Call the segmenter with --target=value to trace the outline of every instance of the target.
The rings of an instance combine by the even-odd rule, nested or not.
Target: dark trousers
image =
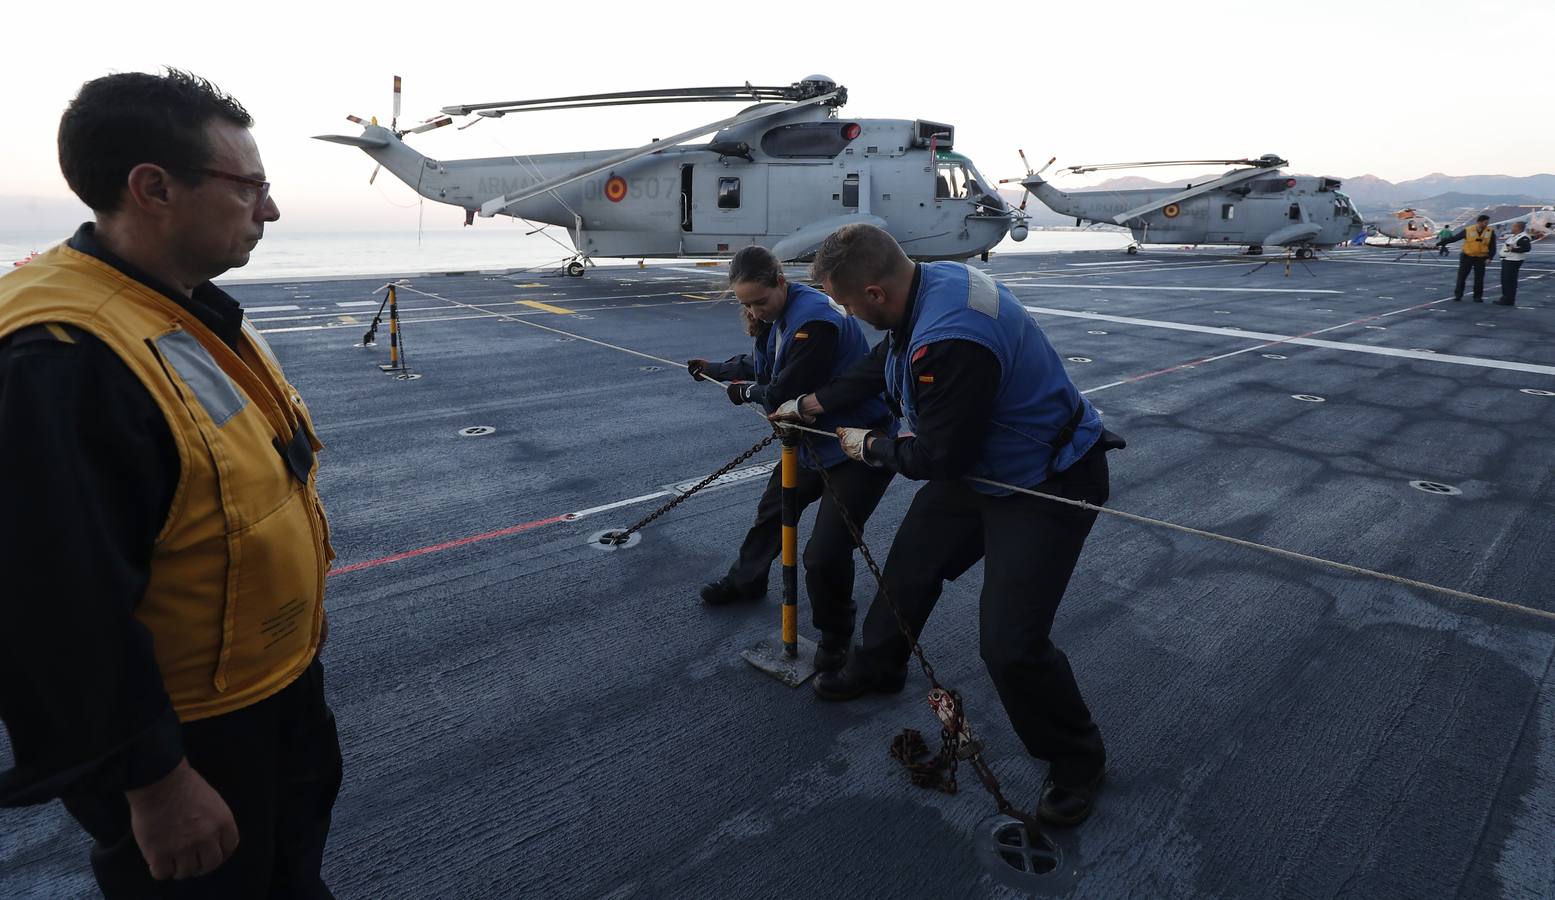
[[[105,898],[331,898],[320,872],[333,806],[342,778],[341,756],[333,714],[324,700],[322,664],[316,659],[295,682],[272,697],[232,713],[182,725],[185,754],[190,764],[222,797],[234,814],[240,841],[235,853],[216,871],[194,879],[154,881],[132,833],[128,805],[123,793],[80,793],[65,799],[66,808],[96,841],[92,854],[93,873]]]
[[[884,572],[885,584],[916,639],[940,596],[944,580],[954,580],[982,558],[985,564],[980,603],[980,652],[1014,729],[1032,755],[1050,762],[1052,777],[1067,784],[1089,779],[1105,764],[1102,738],[1082,698],[1066,656],[1049,638],[1055,614],[1097,513],[1019,494],[996,497],[977,492],[967,481],[932,481],[918,491],[893,541]],[[877,594],[864,623],[858,662],[880,672],[898,670],[908,662],[910,648],[887,602]],[[1098,446],[1064,473],[1039,485],[1036,490],[1100,505],[1110,496],[1106,453]]]
[[[1487,257],[1472,257],[1460,254],[1455,286],[1454,300],[1462,300],[1468,274],[1471,268],[1474,274],[1473,300],[1479,301],[1483,299],[1483,292],[1487,262]]]
[[[855,624],[853,541],[837,510],[837,501],[826,492],[818,471],[800,467],[797,488],[801,512],[817,499],[822,500],[811,534],[803,549],[804,581],[812,609],[812,622],[821,634],[821,644],[829,649],[844,649],[850,643]],[[757,507],[756,517],[727,576],[740,587],[753,588],[767,584],[772,563],[781,552],[782,497],[781,467],[775,467]],[[862,530],[895,473],[847,459],[827,470],[834,488],[855,523]]]
[[[1515,305],[1519,272],[1524,261],[1520,260],[1514,261],[1503,259],[1501,263],[1500,276],[1501,298],[1498,302],[1505,305]]]

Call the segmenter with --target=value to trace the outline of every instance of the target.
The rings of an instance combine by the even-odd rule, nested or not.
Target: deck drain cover
[[[1295,395],[1291,395],[1292,399],[1300,401],[1317,403],[1326,402],[1324,397],[1306,394],[1297,394]]]
[[[1050,836],[1039,833],[1034,842],[1023,824],[1009,816],[997,815],[985,821],[979,828],[978,856],[987,871],[1003,884],[1032,894],[1052,896],[1067,894],[1077,881],[1078,868],[1063,847]]]
[[[1428,493],[1442,495],[1461,495],[1461,490],[1453,486],[1437,482],[1416,480],[1409,482],[1410,486],[1418,490]]]
[[[1108,332],[1101,330],[1091,330],[1086,333],[1093,335],[1107,335]]]
[[[1288,358],[1284,355],[1268,353],[1270,354],[1262,354],[1263,358],[1274,360],[1284,360]]]
[[[1069,362],[1080,363],[1088,363],[1092,361],[1090,358],[1079,356],[1073,356],[1067,358]]]
[[[1519,389],[1522,393],[1534,396],[1549,397],[1555,397],[1555,392],[1541,389]]]
[[[458,435],[468,437],[485,436],[494,433],[496,429],[490,426],[473,426],[458,430]]]
[[[608,552],[637,545],[641,539],[641,532],[633,532],[624,542],[617,542],[617,538],[625,529],[616,528],[600,531],[591,535],[586,539],[585,543],[597,550]]]
[[[417,380],[423,376],[419,373],[406,373],[402,372],[392,376],[397,380]]]
[[[654,372],[662,370],[662,367],[656,366],[644,366],[640,369],[645,372]]]

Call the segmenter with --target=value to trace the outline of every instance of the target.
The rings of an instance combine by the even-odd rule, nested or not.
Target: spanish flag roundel
[[[1162,210],[1163,215],[1167,218],[1174,218],[1180,214],[1180,208],[1178,204],[1173,203],[1165,206]]]
[[[619,202],[625,198],[628,191],[628,187],[626,182],[621,176],[612,176],[607,182],[604,189],[605,196],[612,202]]]

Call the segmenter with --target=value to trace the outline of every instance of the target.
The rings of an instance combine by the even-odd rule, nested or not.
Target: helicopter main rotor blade
[[[1177,204],[1197,196],[1232,185],[1251,178],[1267,174],[1270,169],[1254,167],[1238,170],[1187,190],[1181,191],[1123,212],[1113,217],[1114,224],[1122,225],[1129,220],[1172,204]]]
[[[745,112],[694,128],[616,155],[572,172],[487,201],[481,205],[481,217],[492,217],[507,207],[662,150],[682,144],[696,137],[736,124],[745,124],[808,106],[824,103],[838,96],[841,91],[833,91],[795,103],[770,107],[752,114]]]
[[[1063,171],[1075,174],[1131,168],[1200,165],[1244,165],[1267,169],[1287,165],[1288,161],[1270,155],[1256,159],[1217,159],[1131,162],[1074,166],[1066,167]]]
[[[440,111],[449,115],[463,116],[481,110],[512,112],[575,107],[554,105],[566,104],[612,105],[613,101],[639,101],[645,98],[660,98],[657,102],[675,102],[806,99],[797,95],[794,87],[780,86],[752,86],[748,84],[740,86],[720,87],[698,87],[671,89],[655,89],[510,101],[492,102],[446,106]]]

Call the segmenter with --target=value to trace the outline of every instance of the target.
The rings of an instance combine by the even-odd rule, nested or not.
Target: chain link
[[[949,695],[952,712],[952,721],[943,724],[941,749],[933,759],[923,763],[911,762],[916,757],[928,751],[919,732],[907,728],[892,744],[891,753],[908,769],[915,785],[939,789],[951,794],[957,792],[956,773],[963,746],[969,749],[967,759],[984,787],[996,802],[999,812],[1023,822],[1033,842],[1048,843],[1035,817],[1018,809],[1006,798],[996,777],[982,754],[982,747],[971,736],[962,699],[957,692],[945,688],[939,683],[919,641],[912,633],[901,611],[890,594],[881,571],[864,540],[862,532],[833,486],[826,468],[816,465],[825,489],[833,498],[839,515],[877,582],[880,595],[887,603],[932,687]],[[796,432],[814,459],[819,459],[806,433]]]
[[[679,496],[673,499],[625,530],[601,537],[600,542],[616,546],[623,544],[636,532],[649,524],[759,452],[778,438],[778,432],[775,427],[771,434]]]

